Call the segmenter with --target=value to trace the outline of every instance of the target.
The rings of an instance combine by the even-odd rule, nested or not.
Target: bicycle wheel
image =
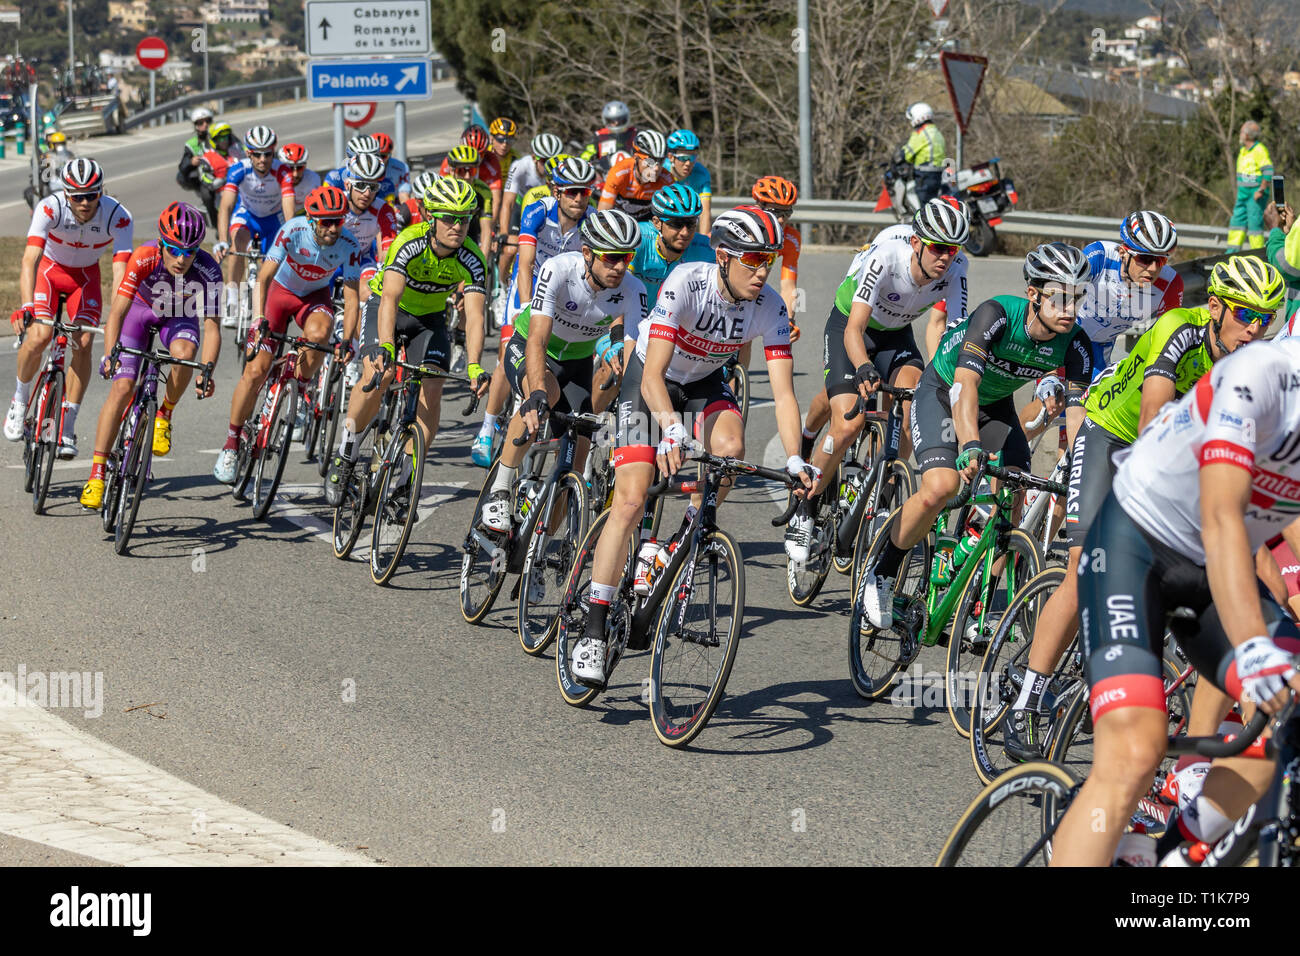
[[[872,473],[871,467],[884,445],[884,426],[874,420],[868,420],[865,426],[863,435],[850,447],[845,460],[861,461],[865,458],[869,465],[863,467],[863,475]],[[841,553],[839,546],[835,548],[833,557],[835,570],[841,574],[848,574],[852,571],[857,539],[859,535],[865,510],[865,500],[857,517],[858,526],[851,530],[840,527],[836,528],[837,544],[841,533],[852,538],[851,546],[847,553]],[[836,487],[839,488],[845,476],[845,465],[842,461],[837,471]],[[858,491],[859,498],[869,493],[871,489],[863,488]],[[870,546],[870,537],[862,547]],[[841,516],[841,520],[847,520],[847,514]]]
[[[927,623],[926,597],[931,556],[930,542],[925,538],[912,548],[900,567],[897,579],[893,624],[887,629],[876,629],[867,618],[863,606],[866,575],[862,573],[863,568],[874,565],[901,510],[896,508],[881,525],[858,567],[849,632],[848,652],[850,677],[855,691],[866,700],[882,698],[890,689],[897,674],[907,666],[919,651],[919,642]]]
[[[475,504],[470,523],[463,545],[464,552],[460,580],[461,613],[468,623],[477,624],[490,611],[505,579],[508,535],[480,527],[482,510],[487,501],[500,464],[495,462],[487,473]]]
[[[818,500],[814,516],[813,534],[810,543],[808,560],[798,564],[787,556],[786,567],[787,590],[792,601],[798,607],[808,607],[820,592],[832,566],[835,547],[835,525],[831,515],[838,502],[832,497],[836,492],[832,486],[828,486]]]
[[[732,368],[729,382],[743,421],[747,424],[747,419],[750,403],[749,373],[743,365],[736,363]]]
[[[585,483],[580,475],[570,472],[561,477],[553,490],[553,515],[558,512],[558,520],[553,533],[540,525],[534,531],[520,584],[517,611],[517,632],[524,651],[533,656],[541,654],[552,642],[557,631],[565,584],[587,530],[589,510]]]
[[[117,554],[124,554],[130,539],[149,470],[152,456],[152,434],[157,403],[149,399],[142,407],[130,440],[129,456],[119,484],[118,518],[114,538],[114,549]]]
[[[266,407],[269,390],[273,385],[273,376],[269,375],[259,391],[254,407],[254,411],[242,426],[237,452],[236,476],[232,486],[232,496],[238,501],[247,501],[248,492],[258,460],[265,450],[258,450],[257,441],[262,411]]]
[[[910,465],[906,461],[894,460],[884,478],[884,483],[880,490],[875,509],[870,513],[865,512],[861,515],[852,557],[852,588],[856,591],[864,556],[887,517],[915,492],[915,477]],[[864,488],[862,494],[869,495],[873,489]]]
[[[370,499],[371,479],[372,471],[378,467],[379,451],[374,443],[374,429],[368,429],[359,437],[357,463],[339,506],[334,509],[332,524],[332,544],[335,557],[341,559],[349,557],[362,530]]]
[[[386,462],[375,506],[370,557],[371,577],[375,584],[383,585],[392,577],[403,554],[416,519],[425,461],[425,444],[422,431],[417,424],[409,424],[398,431],[392,453],[385,455]]]
[[[740,549],[732,537],[723,529],[714,529],[704,534],[693,560],[684,561],[672,583],[659,618],[652,647],[650,708],[652,725],[660,742],[671,747],[687,746],[703,730],[724,693],[738,648],[743,618],[745,581]]]
[[[968,581],[951,623],[945,678],[945,700],[951,721],[961,736],[968,737],[970,733],[971,700],[977,687],[980,667],[1001,616],[1014,598],[1042,568],[1042,557],[1034,540],[1020,529],[1010,529],[1004,539],[998,539],[993,561],[1003,561],[1002,568],[994,572],[994,580],[986,583],[982,562]],[[1029,622],[1031,636],[1036,614]]]
[[[1042,606],[1063,580],[1065,569],[1051,566],[1029,581],[1010,603],[1000,622],[983,658],[971,709],[970,728],[971,756],[978,776],[985,785],[1019,762],[1006,758],[1002,750],[1001,727],[1008,711],[1019,695],[1027,667],[1034,626]],[[1048,689],[1059,679],[1054,677]]]
[[[942,867],[965,866],[997,867],[1018,866],[1046,866],[1050,858],[1050,842],[1034,852],[1043,834],[1043,804],[1050,797],[1064,807],[1081,780],[1066,768],[1049,762],[1032,762],[1019,765],[988,784],[962,815],[944,845],[936,864]]]
[[[330,371],[333,365],[333,355],[325,355],[319,371],[301,397],[308,411],[308,415],[303,439],[304,453],[308,461],[323,459],[320,455],[324,436],[324,411],[323,404],[328,393]]]
[[[259,520],[264,519],[269,512],[284,471],[291,445],[297,405],[297,382],[293,378],[283,382],[270,417],[270,427],[266,446],[258,458],[253,479],[253,517]]]
[[[105,534],[113,534],[116,525],[118,498],[118,484],[123,463],[123,454],[127,419],[120,423],[117,436],[105,464],[104,477],[105,486],[101,507],[101,522]]]
[[[327,474],[332,456],[337,445],[338,426],[346,414],[345,366],[334,364],[332,368],[331,380],[329,383],[328,398],[324,411],[323,430],[325,435],[318,462],[318,469],[322,479]]]
[[[38,404],[38,412],[32,429],[33,453],[32,471],[33,481],[31,489],[34,514],[43,514],[59,443],[64,392],[64,373],[57,368],[50,374],[48,389]]]

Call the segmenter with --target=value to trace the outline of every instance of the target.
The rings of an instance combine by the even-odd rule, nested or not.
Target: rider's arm
[[[287,166],[280,170],[278,177],[281,190],[281,197],[283,221],[287,222],[295,216],[295,198],[294,187],[291,174]]]
[[[124,319],[133,298],[132,294],[125,294],[119,290],[114,295],[110,307],[108,316],[103,328],[103,353],[106,357],[111,353],[118,340]]]
[[[235,189],[222,186],[221,200],[218,212],[218,241],[228,243],[230,238],[229,228],[232,214],[236,200],[236,193]]]
[[[967,259],[964,253],[959,253],[946,274],[946,290],[944,296],[929,311],[925,335],[929,359],[932,360],[936,354],[943,335],[949,323],[958,324],[966,319],[968,306]]]
[[[784,238],[781,253],[781,295],[791,320],[795,313],[795,299],[797,288],[798,263],[801,245],[801,237],[797,228],[792,225],[786,225],[784,232]]]
[[[598,204],[598,210],[608,210],[614,207],[622,175],[620,165],[616,164],[608,173],[603,184]]]
[[[547,367],[547,346],[553,325],[553,316],[532,311],[530,315],[525,353],[525,372],[529,387],[533,391],[544,391]]]
[[[1223,461],[1207,464],[1203,449],[1200,476],[1202,538],[1206,555],[1206,570],[1214,603],[1221,608],[1231,608],[1232,613],[1221,615],[1221,623],[1227,636],[1234,647],[1267,632],[1258,595],[1256,570],[1243,515],[1250,502],[1252,473],[1249,465]]]
[[[395,331],[398,307],[406,286],[406,273],[400,269],[386,269],[382,285],[382,293],[378,310],[377,329],[377,338],[380,345],[393,345],[395,341]]]
[[[928,359],[932,361],[936,355],[948,322],[947,312],[942,300],[929,310],[926,327],[925,336]]]
[[[787,457],[799,456],[800,451],[802,420],[793,382],[793,365],[790,343],[789,317],[784,308],[780,308],[778,318],[763,334],[764,354],[774,401],[777,426]]]
[[[1079,428],[1085,417],[1083,398],[1092,380],[1092,347],[1090,341],[1082,330],[1076,326],[1066,353],[1064,369],[1066,388],[1066,430],[1068,447],[1072,448]]]
[[[971,314],[957,358],[953,382],[948,395],[959,449],[966,444],[979,439],[978,415],[978,390],[984,374],[986,359],[1005,332],[1009,321],[1004,309],[996,300],[987,300]]]
[[[536,259],[536,242],[534,237],[531,241],[526,239],[521,231],[520,236],[516,277],[519,302],[523,303],[531,300],[533,288],[533,272]]]
[[[458,261],[464,266],[466,273],[463,289],[463,307],[466,314],[466,353],[467,365],[481,365],[484,337],[486,293],[486,282],[488,271],[487,261],[481,250],[476,248],[467,240],[457,254]]]
[[[270,284],[278,270],[281,260],[272,258],[269,254],[259,269],[252,297],[252,321],[256,326],[265,316],[265,308]]]
[[[20,293],[23,304],[29,304],[34,302],[36,272],[43,255],[43,246],[30,244],[25,248],[20,273]]]
[[[844,346],[852,367],[856,369],[870,360],[863,341],[872,311],[872,306],[855,298],[851,306],[844,334]]]

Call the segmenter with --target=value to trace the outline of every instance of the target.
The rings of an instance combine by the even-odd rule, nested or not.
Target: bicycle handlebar
[[[914,395],[915,389],[892,386],[882,381],[878,385],[876,391],[882,392],[902,401],[911,401]],[[859,393],[855,404],[851,410],[843,416],[845,420],[851,420],[868,412],[867,401]]]
[[[118,341],[109,356],[110,360],[116,361],[117,356],[124,353],[150,360],[159,365],[170,364],[189,368],[201,372],[199,379],[196,385],[199,392],[199,401],[205,396],[207,385],[211,379],[215,366],[214,362],[203,363],[198,361],[179,359],[173,356],[169,352],[157,351],[150,352],[126,346]]]
[[[694,447],[688,453],[687,461],[694,461],[729,475],[752,475],[781,483],[792,489],[798,484],[799,479],[780,469],[772,469],[732,457],[722,457],[713,455],[703,450],[697,443],[693,443]],[[682,479],[675,475],[662,475],[647,491],[648,496],[662,495],[676,481],[680,485]],[[773,520],[773,525],[778,526],[787,523],[801,499],[792,497],[791,503],[782,516]]]
[[[968,504],[984,475],[1003,481],[1008,484],[1023,488],[1032,488],[1046,492],[1061,495],[1066,494],[1068,490],[1066,485],[1036,476],[1030,473],[990,464],[986,455],[981,455],[979,467],[975,475],[961,492],[945,506],[945,510],[956,510]]]
[[[1237,756],[1249,748],[1261,734],[1270,718],[1261,710],[1257,709],[1250,722],[1244,726],[1240,734],[1227,741],[1221,740],[1217,737],[1181,737],[1169,739],[1168,752],[1172,754],[1198,754],[1212,758]]]

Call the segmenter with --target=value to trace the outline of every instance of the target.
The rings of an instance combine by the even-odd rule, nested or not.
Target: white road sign
[[[310,57],[376,55],[406,55],[427,54],[432,52],[429,0],[306,0],[307,51]]]

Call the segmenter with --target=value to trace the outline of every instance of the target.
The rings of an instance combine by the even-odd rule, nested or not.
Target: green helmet
[[[1242,255],[1232,257],[1215,265],[1210,275],[1207,285],[1208,294],[1221,298],[1226,298],[1250,308],[1266,312],[1274,312],[1282,305],[1285,294],[1284,281],[1280,273],[1274,266],[1254,256]]]
[[[438,178],[425,189],[422,199],[426,212],[435,217],[440,213],[461,214],[472,212],[477,204],[477,196],[472,186],[466,181],[448,176]]]

